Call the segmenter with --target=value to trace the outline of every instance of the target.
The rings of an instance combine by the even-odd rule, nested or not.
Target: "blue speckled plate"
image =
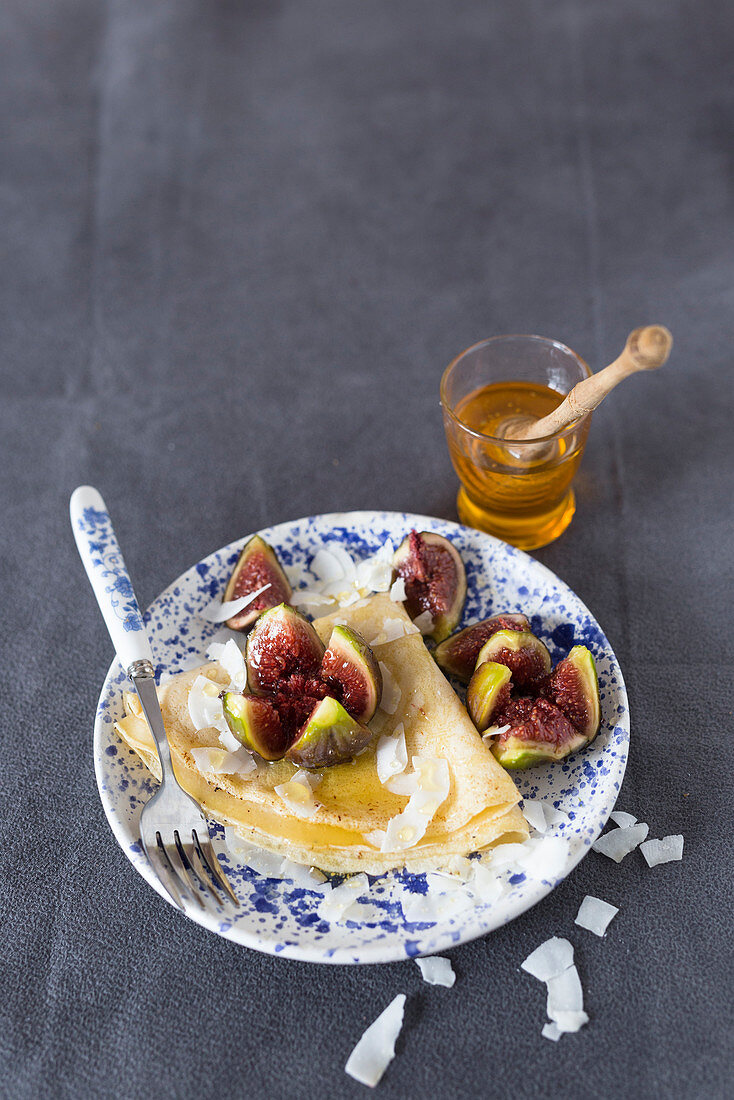
[[[313,961],[339,963],[385,962],[438,952],[487,933],[518,916],[541,899],[575,867],[602,830],[615,803],[625,770],[629,737],[627,697],[620,669],[607,639],[585,606],[554,574],[526,554],[473,529],[429,517],[392,512],[357,512],[310,517],[261,531],[286,566],[307,566],[318,548],[337,540],[358,560],[374,552],[389,538],[396,544],[412,528],[433,530],[455,541],[466,565],[469,590],[463,622],[478,620],[498,611],[524,611],[531,619],[534,632],[549,646],[554,662],[566,655],[572,644],[587,644],[596,658],[602,702],[602,727],[592,746],[562,762],[517,773],[516,780],[524,798],[545,800],[571,819],[554,830],[569,843],[564,869],[550,881],[511,876],[500,899],[490,904],[452,905],[452,914],[434,922],[411,924],[405,920],[400,901],[406,891],[426,893],[425,875],[391,874],[374,878],[353,919],[330,924],[317,913],[323,895],[300,877],[282,879],[262,860],[259,871],[243,864],[226,848],[222,830],[215,824],[212,829],[220,856],[244,903],[237,915],[218,919],[192,913],[197,922],[233,941],[264,952]],[[114,661],[101,692],[95,724],[94,751],[98,789],[113,832],[134,867],[168,901],[139,846],[138,820],[141,808],[157,785],[140,760],[117,737],[112,724],[123,712],[124,673]],[[145,615],[159,674],[174,673],[202,662],[207,645],[222,630],[198,617],[197,612],[222,591],[244,539],[215,552],[182,575],[157,598]]]

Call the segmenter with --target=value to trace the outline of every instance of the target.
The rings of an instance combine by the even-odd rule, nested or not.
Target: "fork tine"
[[[213,897],[218,907],[223,908],[224,900],[213,884],[200,857],[195,843],[181,841],[181,847],[186,859],[189,870],[205,892]]]
[[[199,839],[198,834],[194,828],[193,837],[197,852],[201,861],[220,886],[228,895],[236,907],[240,908],[240,903],[226,875],[222,870],[218,859],[211,843],[211,839],[207,836],[203,843]]]
[[[147,859],[160,882],[177,907],[185,913],[185,906],[180,891],[180,881],[172,867],[164,847],[159,848],[160,834],[156,834],[156,845],[149,845],[141,838]]]
[[[167,854],[175,871],[179,876],[183,875],[184,880],[190,892],[201,909],[206,909],[204,901],[202,900],[196,878],[192,875],[189,861],[180,838],[178,830],[174,830],[173,837],[173,847],[178,857],[178,861],[174,863],[172,855],[166,848],[166,854]]]

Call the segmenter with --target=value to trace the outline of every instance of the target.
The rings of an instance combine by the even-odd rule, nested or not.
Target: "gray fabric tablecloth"
[[[10,0],[0,10],[2,447],[2,646],[0,1095],[11,1097],[358,1097],[366,1094],[342,1069],[359,1033],[401,989],[409,995],[404,1027],[382,1097],[723,1097],[731,1085],[732,995],[731,721],[733,176],[732,7],[712,0],[401,1],[61,0]],[[566,535],[537,555],[589,604],[616,648],[630,691],[634,738],[620,806],[651,823],[651,834],[684,833],[684,862],[648,870],[638,852],[618,866],[594,853],[545,901],[501,931],[450,953],[458,978],[452,991],[425,986],[413,962],[348,970],[277,960],[230,944],[180,917],[136,875],[112,837],[97,796],[90,748],[94,706],[112,651],[72,543],[66,505],[74,485],[90,481],[105,493],[142,603],[209,551],[258,527],[320,511],[382,507],[455,517],[455,481],[445,449],[438,403],[439,372],[458,350],[494,332],[533,331],[563,339],[598,368],[616,355],[631,327],[656,320],[670,325],[677,344],[663,375],[629,380],[596,416],[578,484],[578,514]],[[592,1021],[556,1046],[541,1038],[545,992],[517,966],[550,933],[572,935]],[[604,941],[574,928],[573,917],[586,892],[621,908]]]

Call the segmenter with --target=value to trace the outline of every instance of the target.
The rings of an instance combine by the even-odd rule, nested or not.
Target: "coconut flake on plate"
[[[234,752],[216,748],[201,747],[191,749],[191,755],[199,771],[206,772],[216,775],[233,775],[246,776],[258,771],[257,766],[251,754],[244,747],[239,746]]]
[[[292,605],[298,608],[302,608],[310,612],[320,614],[322,610],[326,611],[334,606],[335,600],[318,589],[312,587],[308,587],[293,591],[291,599]]]
[[[323,888],[327,883],[326,876],[316,868],[297,863],[284,857],[279,869],[280,877],[287,881],[292,882],[295,886],[323,893]]]
[[[219,724],[215,727],[218,731],[220,744],[229,752],[234,753],[238,752],[242,745],[235,736],[226,724],[226,719],[224,719],[224,729]],[[256,768],[258,767],[257,763],[253,757],[251,757]]]
[[[595,851],[601,853],[619,863],[632,851],[645,840],[649,831],[649,826],[645,823],[638,823],[628,827],[618,827],[599,837],[592,846]]]
[[[363,872],[349,877],[340,885],[325,892],[324,896],[318,907],[318,914],[321,919],[331,923],[337,923],[342,920],[349,919],[349,911],[357,902],[359,897],[369,892],[369,880]]]
[[[436,956],[427,956],[422,958],[416,958],[415,961],[421,971],[423,979],[428,985],[438,985],[450,988],[455,984],[456,976],[450,960],[444,957]]]
[[[588,894],[583,900],[575,919],[575,924],[600,936],[604,935],[611,921],[620,910],[609,903]]]
[[[376,750],[376,768],[380,783],[384,785],[391,777],[404,772],[408,761],[404,727],[402,722],[396,726],[392,735],[385,734],[379,738]]]
[[[647,863],[649,868],[672,861],[682,861],[684,839],[681,834],[667,836],[661,839],[651,839],[642,844],[640,849]]]
[[[225,841],[229,851],[248,867],[267,878],[280,879],[283,857],[253,844],[241,837],[232,826],[225,826]]]
[[[522,810],[523,815],[530,826],[536,831],[542,834],[546,832],[547,826],[547,821],[544,804],[540,801],[527,799],[523,799]]]
[[[626,828],[636,824],[637,822],[637,818],[631,814],[621,811],[613,811],[610,815],[610,819],[616,823],[619,827]]]
[[[274,791],[295,815],[302,818],[312,818],[317,812],[320,807],[313,794],[314,778],[304,771],[299,769],[289,781],[274,787]],[[322,778],[317,776],[317,782]]]
[[[313,575],[323,583],[330,583],[343,580],[346,574],[343,565],[337,556],[330,549],[320,548],[311,560],[310,569]]]
[[[270,581],[253,593],[243,596],[231,601],[224,602],[217,598],[213,600],[203,609],[198,612],[198,616],[212,623],[222,623],[237,614],[249,605],[261,594],[271,587]]]
[[[394,602],[404,602],[406,598],[405,582],[403,577],[398,577],[390,587],[390,599]]]
[[[540,981],[547,982],[556,977],[573,965],[573,947],[567,939],[558,937],[552,937],[541,944],[520,964],[522,969]]]
[[[246,688],[247,680],[247,670],[244,655],[234,639],[230,639],[224,643],[212,642],[207,650],[207,657],[219,663],[230,678],[232,688],[241,691]]]
[[[402,695],[401,690],[396,680],[391,672],[384,662],[380,661],[378,662],[382,677],[382,695],[379,708],[389,714],[395,714]]]
[[[561,837],[551,836],[544,836],[538,840],[532,851],[522,858],[522,869],[530,877],[538,880],[551,882],[562,874],[566,866],[569,853],[569,846],[567,841]]]
[[[358,588],[371,592],[386,592],[390,590],[392,581],[392,563],[377,555],[373,556],[363,560],[356,565],[356,584]]]
[[[406,998],[404,994],[398,994],[390,1004],[364,1033],[352,1051],[345,1066],[345,1072],[359,1082],[373,1088],[377,1085],[395,1054],[395,1044],[403,1024],[404,1008]]]
[[[534,847],[534,841],[526,841],[522,842],[499,843],[487,853],[490,857],[491,865],[494,871],[499,870],[512,866],[519,869],[521,861],[528,856]]]
[[[417,616],[413,621],[413,625],[424,635],[430,634],[434,627],[434,621],[430,611],[426,610]]]
[[[417,786],[402,812],[389,820],[381,850],[390,852],[407,850],[412,847],[423,837],[430,822],[438,809],[448,796],[450,788],[450,777],[448,760],[426,756],[413,756],[412,761],[414,770],[417,774]]]
[[[543,803],[546,817],[547,827],[552,828],[558,825],[565,825],[570,824],[570,818],[567,813],[547,803]]]
[[[410,924],[434,924],[440,921],[448,921],[456,918],[474,906],[474,902],[468,891],[447,892],[439,893],[435,891],[428,891],[424,894],[405,891],[400,901],[405,921]]]
[[[496,903],[505,891],[505,886],[500,877],[480,861],[473,861],[473,874],[467,885],[477,902],[491,905]]]

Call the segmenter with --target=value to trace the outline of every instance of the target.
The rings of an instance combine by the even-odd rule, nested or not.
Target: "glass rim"
[[[453,368],[468,354],[496,342],[515,340],[535,341],[554,347],[568,354],[579,364],[586,373],[586,377],[590,377],[593,373],[584,359],[569,347],[558,340],[533,334],[500,334],[477,342],[469,346],[452,359],[442,373],[440,384],[440,402],[445,413],[465,432],[475,438],[506,446],[511,443],[513,448],[561,439],[574,431],[590,419],[592,412],[585,413],[564,428],[550,435],[515,441],[481,432],[468,426],[455,411],[448,399],[446,392],[448,377]]]

